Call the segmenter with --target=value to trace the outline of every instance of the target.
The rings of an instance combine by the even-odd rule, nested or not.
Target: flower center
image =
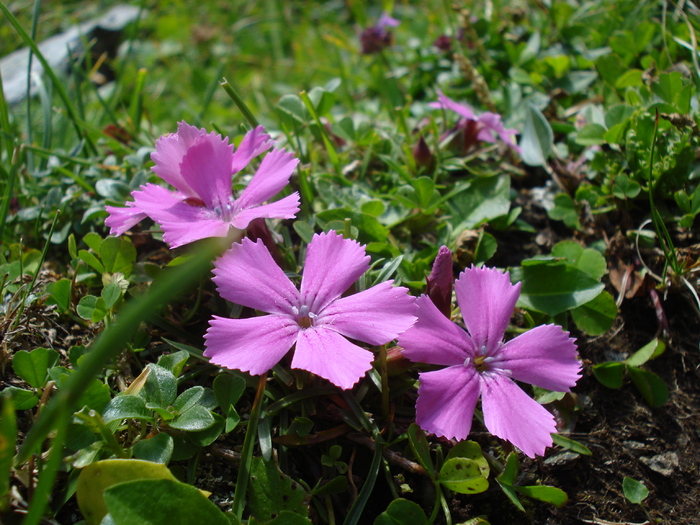
[[[304,329],[314,326],[317,315],[309,311],[309,307],[306,305],[302,305],[300,308],[292,307],[292,313],[296,316],[296,320],[299,326]]]

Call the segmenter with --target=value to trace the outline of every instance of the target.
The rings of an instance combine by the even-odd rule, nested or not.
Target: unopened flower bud
[[[450,319],[451,311],[452,293],[454,278],[452,259],[452,252],[445,246],[441,246],[435,259],[430,276],[427,279],[426,293],[441,313]]]
[[[424,139],[422,135],[421,135],[418,142],[413,150],[413,155],[417,165],[424,168],[429,171],[433,170],[435,163],[435,157]]]

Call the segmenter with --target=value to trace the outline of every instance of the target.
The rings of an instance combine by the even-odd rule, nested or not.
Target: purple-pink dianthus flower
[[[164,241],[174,248],[208,237],[227,237],[231,229],[242,230],[255,218],[293,218],[299,210],[299,196],[297,192],[275,202],[264,204],[286,186],[298,162],[292,154],[282,149],[274,149],[264,157],[259,167],[247,186],[238,197],[233,196],[232,178],[248,165],[251,160],[274,146],[274,143],[261,125],[248,132],[236,150],[226,137],[189,125],[183,121],[179,123],[177,133],[160,137],[156,143],[156,151],[150,156],[156,165],[151,169],[177,191],[172,191],[150,182],[132,193],[134,200],[127,202],[125,207],[106,207],[109,215],[105,221],[112,235],[120,235],[148,216],[162,227]]]
[[[581,376],[575,341],[557,325],[545,325],[536,327],[506,342],[502,341],[520,291],[520,283],[512,285],[508,274],[495,269],[473,267],[463,271],[455,283],[455,292],[467,331],[445,317],[426,294],[417,299],[418,321],[400,336],[398,342],[405,356],[413,361],[442,366],[446,368],[421,373],[416,408],[416,421],[425,431],[451,439],[463,440],[468,436],[475,408],[480,396],[484,422],[489,432],[514,444],[528,456],[543,455],[546,447],[553,445],[551,434],[557,432],[554,416],[522,390],[514,381],[520,381],[554,391],[569,391]]]
[[[264,312],[269,315],[239,319],[214,316],[205,337],[207,347],[204,353],[214,364],[259,375],[271,369],[294,347],[291,368],[306,370],[329,381],[342,389],[350,389],[371,367],[374,354],[347,339],[358,340],[375,346],[389,343],[416,321],[414,298],[408,295],[406,288],[392,286],[393,281],[386,281],[358,293],[341,297],[370,266],[363,245],[332,232],[314,235],[308,247],[300,289],[296,287],[275,262],[262,241],[253,242],[247,238],[235,245],[215,262],[214,281],[221,296],[229,301]]]
[[[515,142],[514,137],[518,132],[515,129],[505,128],[501,120],[501,115],[491,112],[484,112],[477,116],[473,109],[469,106],[465,104],[457,103],[445,95],[438,89],[438,101],[430,103],[430,107],[438,109],[444,108],[455,112],[462,117],[456,128],[456,129],[464,134],[465,146],[469,147],[474,140],[495,143],[498,138],[515,151],[520,154],[522,150]]]

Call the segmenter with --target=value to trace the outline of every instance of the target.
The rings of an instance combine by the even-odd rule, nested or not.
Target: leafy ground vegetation
[[[0,240],[1,325],[0,514],[2,523],[103,523],[445,524],[700,523],[700,303],[696,273],[700,248],[695,219],[700,210],[699,10],[693,2],[590,0],[386,3],[235,1],[145,3],[114,57],[89,52],[95,41],[66,69],[34,78],[39,95],[14,106],[0,99]],[[316,362],[301,363],[303,333],[313,333],[322,316],[311,303],[297,304],[290,315],[299,334],[269,366],[260,365],[273,343],[275,304],[257,297],[278,286],[307,287],[319,276],[350,281],[329,300],[336,305],[365,307],[383,328],[385,338],[347,329]],[[226,137],[242,152],[258,123],[285,151],[288,166],[263,191],[250,175],[268,170],[272,153],[246,157],[231,187],[215,190],[237,199],[231,215],[211,201],[216,139],[200,139],[199,163],[186,162],[171,141],[187,143],[182,122]],[[37,3],[22,1],[1,4],[0,55],[41,40],[109,7],[79,2]],[[233,222],[250,206],[263,218],[239,224],[229,238],[202,239],[196,222],[176,223],[143,204],[144,184],[168,187],[177,187],[183,210]],[[520,369],[496,366],[477,316],[502,323],[486,331],[498,340],[532,341],[533,355],[545,355],[546,334],[575,341],[582,376],[567,393],[565,343],[551,344],[546,358]],[[518,379],[518,400],[499,399],[497,422],[486,389],[471,418],[476,399],[445,381],[444,406],[419,402],[447,364],[460,367],[460,374]],[[372,301],[397,288],[433,313],[408,330],[397,320],[405,303],[376,307]],[[504,299],[463,284],[486,274],[518,305],[491,318],[490,308]],[[545,451],[527,447],[543,411],[558,431]],[[460,364],[414,357],[435,355],[473,337],[475,351]],[[349,345],[368,360],[358,377],[347,379],[356,363],[337,358],[338,345]],[[370,256],[350,280],[341,251],[350,245]],[[420,331],[447,324],[454,335],[420,349]],[[243,364],[220,349],[240,341],[254,350]],[[467,434],[466,439],[436,423],[442,413]],[[214,283],[211,265],[236,240],[240,249],[218,260]],[[498,270],[467,270],[472,267],[507,269],[513,288]],[[322,242],[337,247],[316,258]],[[254,208],[270,200],[267,215]]]

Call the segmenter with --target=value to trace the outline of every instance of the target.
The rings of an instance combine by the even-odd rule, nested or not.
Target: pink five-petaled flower
[[[205,355],[215,364],[259,375],[271,369],[295,346],[291,367],[306,370],[328,380],[342,389],[350,389],[371,367],[373,353],[350,342],[348,338],[375,345],[388,343],[416,322],[414,298],[408,295],[406,287],[392,287],[392,281],[386,281],[363,291],[346,297],[340,297],[369,267],[369,257],[365,255],[364,246],[331,232],[313,236],[308,248],[299,291],[273,259],[261,240],[255,243],[245,238],[216,261],[213,279],[221,296],[229,301],[265,312],[270,315],[241,319],[231,319],[214,316],[207,331]]]
[[[445,95],[438,89],[438,102],[433,102],[428,105],[437,109],[445,108],[454,111],[462,117],[457,127],[460,130],[465,134],[465,141],[476,140],[493,143],[499,138],[512,149],[520,154],[522,150],[515,142],[513,137],[517,134],[517,130],[505,128],[501,121],[501,116],[495,113],[489,112],[485,112],[477,116],[469,105],[457,103]],[[471,136],[475,134],[475,138]]]
[[[232,177],[246,166],[254,158],[272,147],[274,143],[261,125],[248,132],[235,152],[232,144],[214,132],[208,134],[203,130],[180,121],[177,133],[160,137],[156,143],[156,150],[151,157],[155,164],[152,170],[178,191],[174,192],[150,182],[132,193],[134,200],[126,203],[126,207],[106,207],[109,215],[105,221],[112,235],[120,235],[148,216],[162,227],[164,241],[174,248],[205,238],[227,236],[231,228],[242,230],[255,218],[294,218],[299,209],[299,194],[295,193],[275,202],[263,204],[286,186],[298,160],[284,150],[276,149],[266,155],[247,187],[235,199],[232,190]]]
[[[413,361],[446,366],[440,370],[421,373],[416,408],[416,422],[426,431],[451,439],[464,440],[469,434],[474,411],[480,394],[485,425],[491,433],[514,444],[528,456],[543,455],[546,447],[552,445],[551,434],[556,432],[554,416],[518,387],[513,380],[521,381],[554,391],[569,391],[579,378],[580,370],[575,342],[557,325],[539,326],[503,343],[503,338],[520,291],[520,283],[512,285],[507,274],[494,269],[471,268],[464,271],[455,283],[455,292],[468,333],[441,314],[430,299],[424,295],[417,299],[419,310],[416,324],[400,336],[398,342],[404,349],[404,355]]]

